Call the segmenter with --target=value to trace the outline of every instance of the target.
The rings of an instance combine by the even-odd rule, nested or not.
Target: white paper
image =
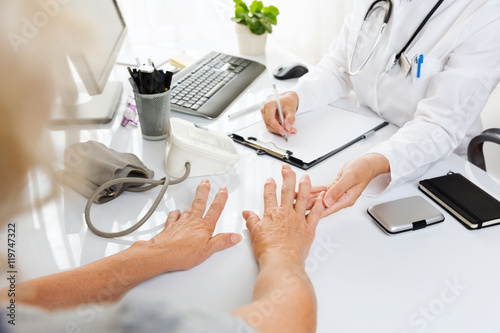
[[[325,106],[314,110],[297,114],[294,126],[297,130],[296,134],[289,135],[287,143],[284,137],[270,133],[266,127],[264,121],[260,121],[235,132],[235,134],[239,135],[248,140],[248,137],[256,137],[260,142],[269,143],[268,147],[276,146],[282,151],[288,150],[293,152],[293,156],[301,160],[305,163],[309,163],[314,160],[346,144],[378,126],[384,122],[381,118],[369,117],[361,114],[331,106]]]

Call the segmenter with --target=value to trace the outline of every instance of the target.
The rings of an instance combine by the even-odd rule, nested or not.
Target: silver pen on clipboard
[[[285,135],[284,135],[286,143],[287,141],[288,143],[288,134],[286,130],[285,125],[283,114],[281,106],[277,89],[276,84],[273,84],[273,87],[276,100],[278,108],[278,112],[280,117],[280,120],[282,125],[285,130]]]

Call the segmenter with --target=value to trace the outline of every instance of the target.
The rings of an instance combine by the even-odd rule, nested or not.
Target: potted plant
[[[254,0],[250,6],[247,6],[245,2],[241,0],[233,0],[235,4],[235,17],[232,18],[232,21],[236,22],[236,30],[238,38],[238,42],[240,53],[248,55],[254,55],[263,54],[265,51],[266,42],[268,33],[272,33],[272,25],[277,25],[277,17],[279,14],[279,10],[274,6],[270,6],[264,7],[262,1]]]

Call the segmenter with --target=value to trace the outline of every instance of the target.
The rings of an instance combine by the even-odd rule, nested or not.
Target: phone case
[[[430,225],[444,221],[444,215],[430,203],[421,196],[414,196],[387,202],[368,207],[367,212],[376,223],[388,234],[395,234],[407,231],[418,230],[426,227]]]

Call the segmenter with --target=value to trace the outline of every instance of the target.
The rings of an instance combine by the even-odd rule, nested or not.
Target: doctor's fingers
[[[337,200],[352,188],[361,183],[362,181],[361,177],[358,177],[357,172],[353,172],[353,170],[348,169],[346,170],[341,170],[337,178],[331,185],[327,186],[327,190],[324,199],[324,204],[326,208],[330,208]]]
[[[310,200],[313,200],[317,198],[321,192],[326,191],[330,188],[324,185],[311,185],[309,197]],[[295,199],[297,198],[298,194],[298,192],[296,192],[295,195]]]
[[[365,187],[358,185],[351,188],[347,191],[342,194],[330,207],[325,209],[322,213],[322,218],[332,214],[341,210],[342,209],[352,206],[357,200],[363,191]]]
[[[292,126],[296,121],[295,115],[297,111],[299,102],[298,95],[293,92],[286,92],[280,99],[281,104],[283,109],[283,112],[285,120],[285,126],[286,130],[290,133],[296,133],[296,129]]]
[[[284,128],[279,121],[279,116],[278,109],[276,101],[267,102],[261,110],[262,116],[268,130],[272,133],[278,134],[284,136],[285,132]]]
[[[325,186],[311,186],[310,192],[309,195],[307,202],[306,210],[311,210],[315,202],[321,193],[322,192],[326,192],[328,188]],[[296,192],[295,197],[297,200],[298,193],[297,194]]]
[[[295,113],[289,113],[283,112],[285,113],[284,117],[285,117],[284,121],[285,121],[284,129],[290,134],[296,134],[297,132],[296,128],[294,127],[293,126],[293,125],[295,121]]]
[[[323,203],[327,209],[324,213],[324,217],[338,211],[341,209],[352,206],[356,201],[364,190],[367,184],[364,180],[356,177],[356,175],[350,172],[346,172],[341,175],[338,181],[333,182],[328,189],[324,197]]]

